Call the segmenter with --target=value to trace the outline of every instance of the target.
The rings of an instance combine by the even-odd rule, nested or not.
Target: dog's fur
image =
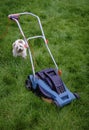
[[[23,56],[21,57],[26,58],[27,54],[26,49],[27,51],[26,45],[24,41],[25,40],[19,39],[15,41],[12,46],[13,48],[12,53],[13,51],[13,56],[17,57],[18,56]]]

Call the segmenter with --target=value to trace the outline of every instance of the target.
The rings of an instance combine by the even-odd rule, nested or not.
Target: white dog
[[[17,57],[18,56],[23,56],[21,57],[26,58],[27,54],[26,50],[27,50],[26,44],[24,40],[20,39],[19,39],[15,41],[12,46],[13,46],[13,50],[12,53],[13,51],[13,56]]]

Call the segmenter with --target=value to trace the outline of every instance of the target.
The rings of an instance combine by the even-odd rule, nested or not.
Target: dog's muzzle
[[[18,53],[20,53],[24,50],[23,47],[18,47],[17,45],[16,49]]]
[[[24,50],[22,49],[18,49],[17,52],[20,53]]]

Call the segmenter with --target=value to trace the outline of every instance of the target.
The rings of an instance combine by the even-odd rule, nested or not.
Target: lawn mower
[[[48,41],[46,39],[42,26],[40,19],[38,16],[32,13],[28,12],[22,12],[24,13],[10,14],[8,17],[9,19],[14,20],[17,24],[21,34],[22,34],[24,40],[26,45],[28,46],[28,53],[30,57],[30,60],[32,68],[32,72],[33,72],[32,74],[27,76],[26,83],[26,88],[30,90],[37,95],[44,98],[44,99],[48,99],[49,101],[51,100],[55,105],[56,103],[56,106],[62,107],[72,102],[72,100],[77,99],[75,98],[79,98],[79,95],[76,93],[72,93],[66,86],[62,80],[59,74],[61,72],[58,70],[58,66],[48,46]],[[44,42],[48,52],[49,52],[49,54],[55,66],[55,68],[47,68],[38,72],[35,72],[34,63],[33,64],[33,59],[30,47],[28,43],[29,40],[34,39],[36,39],[39,38],[43,39]],[[23,31],[21,26],[19,22],[19,17],[23,15],[31,15],[31,16],[36,18],[41,31],[41,35],[38,35],[26,38]]]

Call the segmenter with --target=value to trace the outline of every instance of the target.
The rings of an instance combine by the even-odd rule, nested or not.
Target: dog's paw
[[[27,58],[27,54],[24,55],[24,53],[22,56],[25,60]]]
[[[12,51],[13,56],[16,57],[17,57],[17,55],[14,49]]]

